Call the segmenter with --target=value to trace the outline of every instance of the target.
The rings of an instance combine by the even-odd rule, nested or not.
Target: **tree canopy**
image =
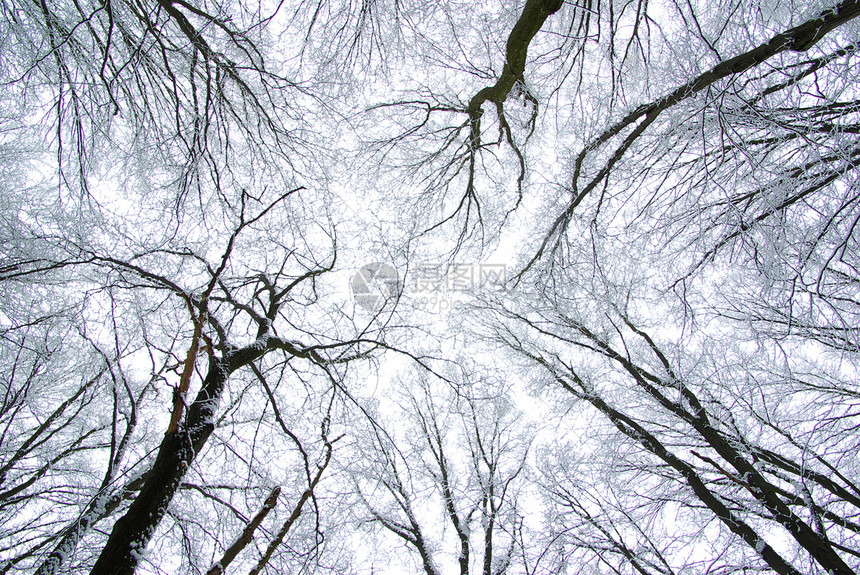
[[[856,231],[860,217],[860,1],[730,0],[554,0],[497,1],[6,0],[2,1],[0,159],[0,574],[406,573],[480,575],[577,573],[654,575],[764,573],[860,574],[860,253]]]

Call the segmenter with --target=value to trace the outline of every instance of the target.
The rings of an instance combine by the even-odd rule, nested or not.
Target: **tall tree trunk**
[[[92,570],[91,575],[132,575],[142,555],[166,511],[188,468],[214,429],[213,417],[228,377],[234,370],[228,361],[212,356],[201,390],[190,407],[185,422],[175,431],[167,433],[162,441],[155,461],[141,490],[124,516],[117,521],[105,546]]]

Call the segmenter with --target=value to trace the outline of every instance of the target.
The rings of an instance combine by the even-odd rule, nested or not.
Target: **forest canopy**
[[[2,0],[0,49],[0,573],[183,574],[327,573],[723,575],[747,573],[860,574],[860,247],[855,232],[860,224],[860,0],[529,0],[518,2],[439,0]]]

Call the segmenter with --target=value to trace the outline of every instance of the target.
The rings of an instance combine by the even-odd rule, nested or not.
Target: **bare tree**
[[[462,574],[479,573],[486,575],[521,571],[517,566],[523,551],[518,531],[524,510],[519,507],[518,497],[528,473],[526,460],[530,443],[518,425],[521,419],[509,398],[499,392],[498,387],[475,379],[441,394],[438,384],[449,385],[416,372],[413,376],[421,381],[417,386],[403,385],[411,390],[404,394],[404,415],[409,427],[391,428],[393,435],[386,431],[384,419],[375,419],[370,430],[370,441],[359,444],[365,455],[352,470],[356,488],[370,515],[369,522],[377,524],[404,542],[417,557],[426,575],[438,575],[450,569]]]
[[[92,289],[113,295],[117,309],[135,304],[117,293],[150,294],[157,303],[145,317],[137,317],[139,333],[127,335],[128,323],[115,318],[112,337],[119,346],[114,356],[100,348],[101,336],[84,343],[94,349],[100,368],[68,393],[42,423],[37,417],[28,432],[29,404],[45,394],[43,378],[50,347],[32,356],[22,328],[6,331],[10,342],[21,338],[12,380],[6,385],[7,429],[17,433],[4,442],[11,450],[3,465],[10,483],[4,498],[11,513],[22,518],[44,498],[54,498],[55,490],[39,491],[43,475],[51,486],[62,477],[63,460],[83,450],[106,452],[109,462],[100,485],[68,478],[70,486],[91,489],[69,500],[74,508],[86,497],[89,502],[80,516],[62,523],[68,512],[33,523],[30,550],[16,543],[18,554],[6,567],[48,551],[38,572],[54,573],[66,563],[95,524],[114,514],[119,514],[92,572],[132,572],[179,492],[196,492],[225,509],[235,509],[213,492],[270,489],[260,465],[254,433],[242,440],[248,429],[273,426],[285,447],[300,457],[294,463],[307,479],[308,488],[299,490],[289,525],[276,539],[281,542],[311,496],[330,457],[333,439],[323,432],[324,455],[321,467],[300,438],[309,421],[294,432],[282,402],[294,402],[295,395],[278,398],[291,372],[302,381],[309,377],[322,383],[308,388],[303,404],[319,393],[329,411],[348,362],[371,351],[372,339],[343,339],[334,331],[318,332],[302,327],[303,313],[312,324],[317,282],[334,267],[336,244],[332,236],[327,263],[298,250],[286,253],[274,266],[251,274],[234,253],[244,234],[278,212],[297,190],[291,190],[262,205],[246,195],[221,257],[213,265],[187,248],[182,251],[157,250],[128,261],[90,251],[90,268],[106,276],[101,288],[95,282]],[[146,395],[165,390],[171,378],[169,363],[177,377],[171,393],[158,395],[160,410],[169,407],[162,440],[154,444],[135,433],[138,406]],[[148,382],[131,382],[126,377],[130,353],[122,346],[136,345],[158,361]],[[114,398],[113,416],[89,429],[89,413],[103,394]],[[245,366],[255,375],[231,393],[227,388],[232,375]],[[186,324],[185,337],[159,333],[167,320]],[[235,440],[207,450],[210,437],[218,428]],[[172,522],[183,534],[196,521],[180,514]],[[31,457],[46,450],[54,454],[40,467],[32,468]],[[211,471],[232,461],[218,481],[207,479]],[[122,461],[132,438],[137,459]],[[214,457],[222,461],[196,466],[197,459]],[[176,275],[172,277],[146,269],[150,264]],[[198,524],[217,541],[223,536]],[[282,357],[270,363],[266,359],[273,351]],[[52,444],[62,437],[68,447]],[[228,485],[248,472],[248,479]],[[200,274],[191,273],[187,266],[196,266]],[[268,550],[264,564],[276,548]],[[67,340],[65,353],[73,351]],[[201,286],[194,278],[206,278]],[[159,433],[150,423],[149,432]]]
[[[784,28],[747,48],[734,44],[729,58],[717,43],[708,58],[715,61],[657,97],[641,97],[572,155],[564,196],[547,204],[560,207],[521,265],[517,290],[477,308],[476,321],[519,360],[542,371],[530,377],[546,389],[561,389],[560,403],[589,421],[591,435],[581,448],[557,449],[544,468],[547,499],[560,520],[549,533],[557,556],[613,573],[732,572],[748,567],[784,573],[815,572],[853,573],[857,570],[856,519],[856,471],[849,461],[856,410],[855,303],[855,244],[854,75],[841,67],[854,59],[855,47],[842,31],[852,30],[858,6],[847,1]]]
[[[18,0],[1,4],[4,66],[0,73],[0,362],[0,571],[127,573],[326,571],[353,569],[349,518],[360,517],[376,542],[398,541],[424,573],[545,573],[584,569],[610,573],[855,572],[860,564],[856,451],[858,319],[858,147],[857,0],[834,3],[586,0],[527,0],[518,5],[400,1],[263,3],[246,1]],[[446,322],[419,321],[402,306],[370,315],[350,300],[346,268],[385,249],[410,269],[418,253],[442,261],[475,245],[483,249],[503,243],[513,274],[506,293],[477,295],[466,325],[460,308]],[[390,371],[379,364],[397,329],[401,349],[453,350],[500,370],[493,377],[447,376],[417,351],[405,353],[425,371],[399,379],[399,404],[377,408],[357,386]],[[558,406],[516,409],[523,382]],[[552,419],[559,432],[535,437],[533,419]]]
[[[30,524],[4,545],[5,568],[131,574],[142,560],[163,570],[146,550],[182,557],[182,569],[197,569],[226,548],[249,511],[281,481],[285,499],[293,500],[291,527],[307,507],[315,507],[314,490],[331,455],[333,438],[317,430],[328,417],[349,361],[371,351],[374,335],[359,330],[318,292],[336,263],[338,249],[330,211],[311,205],[325,197],[326,189],[305,190],[308,166],[321,160],[303,111],[319,94],[298,68],[287,70],[269,56],[276,43],[266,30],[279,11],[260,4],[108,2],[4,3],[3,36],[19,46],[2,71],[8,113],[3,122],[3,141],[22,181],[36,180],[39,172],[50,174],[29,190],[43,199],[37,207],[19,193],[3,209],[5,250],[0,279],[8,293],[44,285],[68,300],[70,336],[59,346],[70,359],[75,348],[85,351],[70,369],[80,383],[51,390],[47,362],[60,330],[32,349],[33,334],[12,305],[2,311],[11,322],[4,351],[14,369],[7,383],[7,512]],[[75,475],[65,462],[83,449],[108,465]],[[69,482],[63,505],[44,515],[38,511],[62,492],[63,481]],[[279,459],[288,469],[273,476],[265,458]],[[289,381],[299,382],[305,392],[287,391]],[[277,507],[265,521],[284,520]],[[43,462],[33,458],[46,450],[54,455]],[[279,549],[274,541],[261,566]],[[29,144],[36,155],[23,162]],[[289,527],[274,539],[283,542]],[[99,523],[110,521],[107,535]]]
[[[555,217],[526,268],[551,252],[563,258],[564,237],[575,214],[596,224],[606,217],[634,218],[638,209],[642,215],[665,209],[661,224],[686,225],[695,220],[706,228],[689,242],[698,244],[701,254],[684,278],[745,235],[823,195],[826,203],[835,183],[851,173],[855,166],[853,146],[844,136],[855,131],[852,100],[840,101],[854,76],[842,74],[838,63],[849,60],[857,49],[834,34],[831,41],[821,44],[822,39],[860,15],[860,5],[845,1],[730,58],[725,58],[658,98],[640,104],[592,138],[575,157],[564,209]],[[808,81],[818,86],[815,101],[806,101],[804,86]],[[637,205],[628,212],[628,200],[647,187],[649,199],[632,200]],[[787,181],[798,188],[792,192],[784,191]],[[670,237],[689,239],[670,230]]]
[[[651,507],[650,515],[662,513],[669,502],[691,509],[697,516],[704,509],[749,549],[747,555],[713,557],[710,564],[726,571],[759,561],[778,573],[822,572],[853,573],[857,566],[856,531],[856,478],[845,456],[856,447],[850,436],[856,409],[856,381],[822,371],[801,371],[805,358],[790,353],[771,366],[767,343],[761,353],[749,353],[701,333],[691,342],[661,343],[620,307],[604,307],[603,322],[588,327],[580,317],[582,305],[560,299],[551,307],[525,312],[507,308],[497,332],[499,340],[544,370],[545,377],[601,416],[614,428],[597,450],[619,441],[625,454],[610,465],[617,490],[629,493],[633,503],[622,512],[636,516],[641,505]],[[554,496],[598,534],[628,566],[640,572],[657,573],[692,567],[666,560],[665,542],[633,545],[601,517],[605,511],[584,505],[580,489],[561,482],[552,483]],[[779,532],[793,542],[788,551],[778,552],[769,541]],[[654,489],[639,490],[650,480]],[[623,440],[609,440],[617,433]]]

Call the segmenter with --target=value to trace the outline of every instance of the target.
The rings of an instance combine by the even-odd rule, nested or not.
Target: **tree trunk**
[[[132,575],[134,571],[189,466],[214,429],[213,416],[229,374],[226,362],[212,356],[209,369],[200,392],[190,408],[185,422],[177,431],[166,434],[161,444],[154,464],[144,485],[125,515],[117,521],[105,546],[92,570],[90,575]]]

